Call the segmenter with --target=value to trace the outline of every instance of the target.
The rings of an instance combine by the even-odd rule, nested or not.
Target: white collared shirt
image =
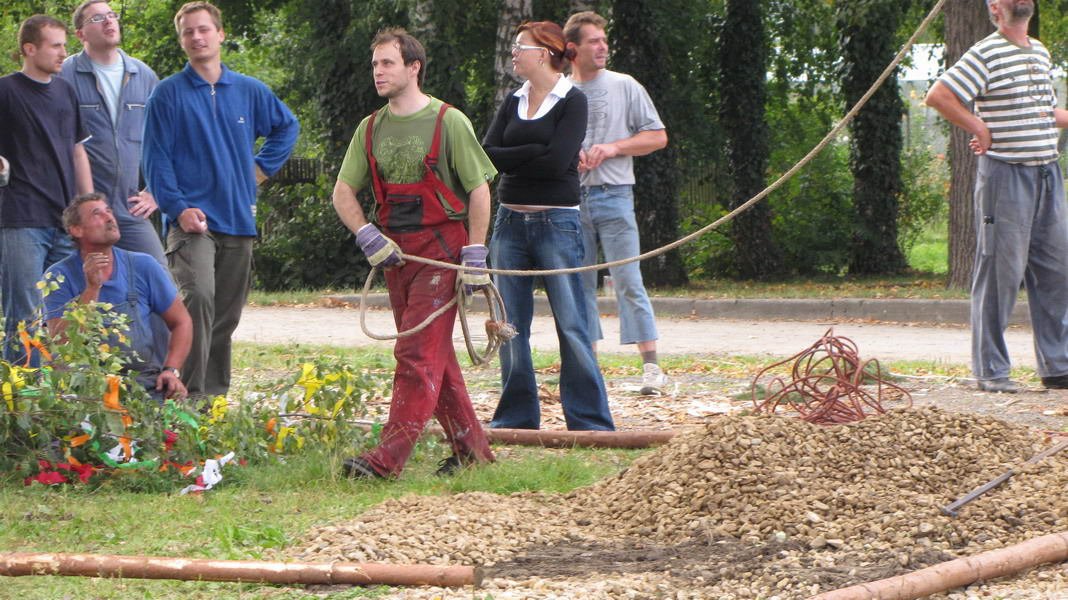
[[[563,99],[573,86],[569,78],[565,77],[561,74],[557,82],[549,93],[542,102],[535,115],[531,118],[526,117],[529,105],[529,95],[531,88],[531,82],[528,80],[513,94],[519,98],[518,107],[518,117],[523,120],[535,120],[541,118],[551,110],[559,100]]]

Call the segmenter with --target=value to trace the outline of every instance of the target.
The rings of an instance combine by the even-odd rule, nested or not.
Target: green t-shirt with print
[[[388,105],[377,112],[372,137],[372,147],[381,178],[388,183],[415,183],[422,179],[424,171],[423,160],[430,149],[437,116],[443,101],[431,97],[429,104],[414,114],[401,117],[391,114]],[[493,181],[497,171],[477,140],[471,122],[459,110],[449,109],[444,116],[436,175],[467,205],[469,192],[482,184]],[[345,155],[338,178],[357,190],[372,187],[368,159],[365,149],[366,130],[369,120],[368,116],[358,126]],[[456,213],[446,200],[441,199],[446,212],[453,219],[463,219],[467,213]]]

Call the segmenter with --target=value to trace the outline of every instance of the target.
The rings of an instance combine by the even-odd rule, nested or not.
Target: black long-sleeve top
[[[521,119],[518,115],[519,97],[509,94],[499,109],[483,141],[485,151],[501,174],[498,186],[498,201],[504,204],[572,207],[579,204],[578,156],[587,128],[587,99],[578,88],[572,88],[542,117],[530,120]]]

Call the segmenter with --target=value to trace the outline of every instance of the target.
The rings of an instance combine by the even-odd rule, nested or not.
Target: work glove
[[[403,264],[400,248],[391,240],[382,234],[380,230],[372,224],[367,224],[359,229],[356,233],[356,241],[366,256],[372,267],[392,268]]]
[[[462,247],[461,253],[461,264],[466,267],[471,267],[486,268],[488,251],[487,247],[482,244],[475,244]],[[476,291],[483,290],[491,281],[488,273],[463,271],[461,275],[461,280],[464,286],[464,291],[466,295],[470,296]]]

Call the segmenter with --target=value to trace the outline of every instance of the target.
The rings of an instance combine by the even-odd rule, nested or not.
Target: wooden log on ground
[[[0,576],[29,576],[50,575],[233,582],[289,584],[321,584],[460,587],[481,585],[482,573],[478,567],[357,563],[311,563],[201,559],[64,553],[17,553],[0,553]]]
[[[818,594],[809,600],[909,600],[924,597],[974,583],[1014,574],[1042,564],[1068,560],[1068,531],[1034,538],[1021,543],[969,557],[957,559],[898,576]]]
[[[551,448],[589,447],[594,448],[626,448],[633,449],[653,447],[668,443],[678,432],[674,430],[583,431],[554,430],[500,429],[484,428],[490,443],[537,446]],[[445,434],[441,427],[436,425],[428,427],[424,430],[424,435],[432,435],[445,440]],[[360,420],[357,425],[367,432],[372,430],[374,423]]]

